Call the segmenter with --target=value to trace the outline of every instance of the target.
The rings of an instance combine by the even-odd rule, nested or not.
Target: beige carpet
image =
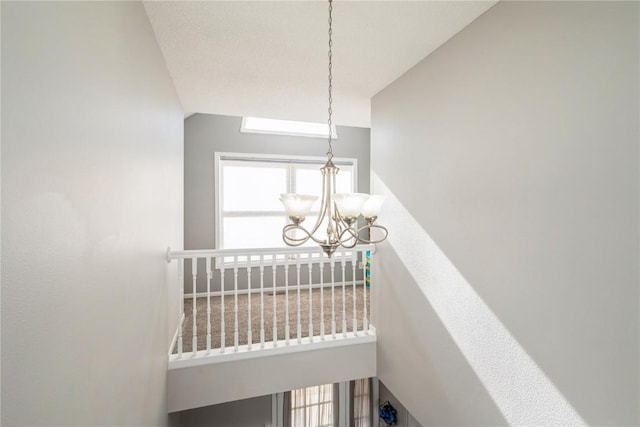
[[[248,312],[249,299],[247,294],[238,296],[238,323],[239,345],[246,345],[248,341],[248,320],[251,319],[252,343],[260,343],[261,313],[261,299],[259,294],[251,294],[251,317]],[[198,297],[196,301],[196,313],[198,350],[206,350],[207,322],[207,297]],[[221,297],[211,297],[211,320],[212,348],[221,348]],[[234,346],[234,296],[225,295],[225,341],[226,347]],[[264,292],[264,326],[265,342],[273,341],[273,317],[274,305],[273,292]],[[183,327],[183,352],[192,351],[193,320],[191,299],[186,299],[184,308],[185,316]],[[285,339],[285,292],[280,292],[275,295],[277,336],[279,340]],[[301,337],[309,337],[309,289],[302,289],[300,293],[300,311]],[[298,319],[297,304],[297,292],[295,286],[289,290],[289,339],[296,339]],[[312,320],[314,337],[320,335],[320,320],[321,294],[319,288],[312,291]],[[335,303],[336,333],[343,333],[343,296],[342,285],[335,286]],[[346,285],[345,290],[345,315],[348,333],[353,331],[353,286]],[[325,334],[331,334],[331,320],[332,308],[330,287],[323,290],[324,304],[324,316]],[[363,286],[356,286],[356,308],[357,330],[363,330],[364,301]],[[369,302],[370,289],[367,287],[367,317],[370,317]]]

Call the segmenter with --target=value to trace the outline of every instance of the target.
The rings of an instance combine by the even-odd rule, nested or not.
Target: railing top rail
[[[277,248],[238,249],[215,249],[173,251],[167,247],[167,262],[176,259],[203,258],[218,258],[228,256],[252,256],[269,255],[292,254],[323,254],[322,248],[318,247],[281,247]],[[366,244],[364,245],[358,245],[349,249],[337,249],[336,254],[341,254],[351,252],[359,252],[370,251],[375,252],[375,244]]]

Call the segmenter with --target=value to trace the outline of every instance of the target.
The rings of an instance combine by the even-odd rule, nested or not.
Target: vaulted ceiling
[[[146,1],[144,5],[186,114],[195,112],[323,122],[327,119],[328,14],[326,1]],[[334,1],[333,16],[334,123],[366,127],[370,126],[370,98],[440,46],[497,2],[492,1]]]

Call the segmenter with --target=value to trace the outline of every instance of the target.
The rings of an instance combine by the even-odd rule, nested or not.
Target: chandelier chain
[[[332,161],[333,156],[332,143],[332,112],[333,97],[332,90],[332,49],[333,45],[332,32],[332,0],[328,0],[328,128],[328,143],[327,162],[320,170],[322,177],[322,196],[315,224],[309,229],[305,228],[302,223],[310,212],[318,197],[314,195],[282,194],[280,199],[284,205],[291,222],[284,226],[282,233],[283,240],[289,246],[300,246],[310,240],[320,245],[326,255],[330,257],[340,247],[350,249],[361,243],[370,244],[376,244],[386,240],[389,231],[384,227],[374,223],[377,219],[382,201],[381,196],[370,196],[358,193],[352,194],[342,193],[336,194],[336,176],[339,170]],[[383,233],[383,237],[376,239],[371,237],[371,233],[374,229]],[[326,228],[326,234],[317,235],[316,231]],[[364,220],[364,225],[359,218],[361,214]]]
[[[329,148],[327,154],[330,161],[333,157],[332,144],[332,100],[333,102],[332,93],[332,0],[329,0],[329,9],[328,7],[329,14],[328,21],[329,27],[328,32],[329,40],[328,44],[329,48],[328,55],[328,130],[328,144]]]

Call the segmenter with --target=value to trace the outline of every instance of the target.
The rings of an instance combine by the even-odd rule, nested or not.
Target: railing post
[[[195,258],[191,258],[192,268],[192,307],[193,325],[193,329],[192,346],[193,356],[195,357],[197,353],[197,306],[196,296],[197,286],[197,262],[198,258],[193,257]]]
[[[373,284],[373,276],[371,272],[373,265],[374,258],[373,253],[375,252],[369,249],[369,290],[368,288],[369,296],[369,304],[365,305],[365,309],[368,309],[369,316],[371,316],[371,299],[372,295],[371,291]],[[367,277],[365,274],[364,281],[364,286],[365,292],[367,292]],[[369,333],[369,319],[367,319],[367,333]],[[366,293],[365,295],[366,298]]]
[[[221,298],[221,334],[220,338],[221,342],[220,353],[224,353],[226,348],[226,332],[225,309],[225,277],[224,257],[221,257],[219,261],[220,263],[220,276]]]
[[[353,294],[353,310],[352,317],[353,315],[352,324],[352,330],[354,335],[357,335],[357,304],[356,279],[358,252],[354,250],[352,253],[352,257],[351,261],[352,265],[352,272]],[[362,283],[365,285],[366,287],[366,283]]]
[[[347,333],[346,310],[346,288],[345,265],[345,253],[341,258],[341,263],[342,285],[342,328],[343,336],[346,337]]]
[[[273,315],[272,313],[273,321],[273,326],[272,336],[273,344],[274,348],[277,347],[277,310],[276,287],[276,283],[277,277],[276,279],[277,271],[276,256],[274,253],[272,256],[272,285],[273,293],[272,291],[273,303]]]
[[[309,330],[309,342],[313,342],[314,331],[313,330],[313,302],[312,294],[313,296],[312,281],[312,253],[308,253],[308,273],[309,295],[309,326],[308,324]]]
[[[212,339],[211,328],[211,282],[212,278],[211,265],[211,258],[207,256],[206,260],[207,286],[207,332],[206,343],[207,347],[206,349],[208,355],[211,351],[211,343]]]
[[[363,309],[363,328],[366,334],[369,334],[369,328],[367,308],[367,265],[367,261],[366,257],[367,255],[367,251],[363,251],[363,301],[364,306]],[[369,251],[370,255],[369,256],[369,265],[372,261],[372,251]],[[370,267],[369,270],[370,273]]]
[[[335,339],[336,337],[336,330],[335,307],[335,260],[332,256],[330,260],[331,278],[332,282],[331,283],[331,328],[332,338]]]
[[[290,331],[289,318],[289,295],[288,290],[289,292],[288,285],[289,279],[288,275],[289,271],[289,262],[288,255],[285,255],[284,274],[285,272],[285,345],[289,345],[290,336],[289,338]]]
[[[260,326],[260,347],[264,348],[265,339],[264,318],[264,255],[260,255],[260,263],[259,267],[260,275],[260,283],[261,313],[260,317],[261,321]]]
[[[246,269],[247,271],[247,286],[248,292],[247,296],[248,300],[248,310],[247,329],[248,327],[247,334],[247,349],[251,351],[252,341],[252,319],[251,296],[251,256],[248,256],[247,259],[248,264]]]
[[[325,339],[325,328],[324,307],[324,279],[323,281],[324,275],[324,254],[321,253],[319,258],[320,278],[320,336],[322,341],[326,340]]]
[[[178,264],[177,268],[178,272],[178,292],[179,296],[178,313],[179,326],[178,331],[178,358],[182,358],[183,350],[183,331],[184,299],[184,285],[183,269],[184,259],[178,259]]]
[[[234,258],[234,351],[236,352],[238,351],[239,343],[238,314],[238,258],[237,254]]]
[[[301,313],[300,306],[301,302],[300,293],[300,254],[296,254],[296,266],[297,288],[297,342],[301,344]]]

